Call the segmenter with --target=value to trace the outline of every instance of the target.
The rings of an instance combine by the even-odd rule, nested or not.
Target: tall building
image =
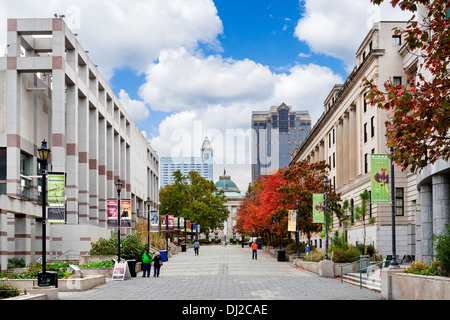
[[[158,208],[159,158],[133,121],[76,38],[61,18],[46,19],[8,19],[7,24],[7,55],[0,58],[0,266],[6,269],[8,257],[23,258],[28,263],[42,256],[42,207],[41,182],[37,150],[44,139],[51,150],[48,171],[65,175],[64,217],[61,223],[46,223],[46,251],[49,258],[65,253],[74,256],[87,253],[93,241],[97,241],[100,237],[108,238],[112,230],[107,228],[107,199],[117,198],[115,183],[119,178],[123,184],[121,198],[130,200],[132,221],[147,215],[145,200],[150,197],[154,209]]]
[[[210,144],[208,137],[205,137],[201,149],[201,157],[161,157],[160,166],[161,188],[174,183],[173,173],[179,170],[183,175],[187,175],[191,171],[197,171],[201,176],[210,181],[213,181],[213,150]]]
[[[303,142],[311,129],[311,119],[307,111],[292,111],[292,107],[283,103],[279,106],[272,106],[269,112],[259,111],[252,112],[252,182],[257,181],[262,176],[268,175],[275,172],[279,169],[289,166],[291,152]]]

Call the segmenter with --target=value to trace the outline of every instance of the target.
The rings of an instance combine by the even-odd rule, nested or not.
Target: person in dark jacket
[[[159,277],[160,272],[160,268],[162,265],[163,264],[162,259],[159,252],[157,250],[154,255],[153,264],[154,262],[154,277]]]

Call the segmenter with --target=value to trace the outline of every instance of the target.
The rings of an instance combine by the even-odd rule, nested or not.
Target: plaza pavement
[[[298,268],[289,262],[278,262],[276,258],[265,250],[258,250],[258,260],[251,260],[251,248],[234,245],[223,246],[201,246],[198,257],[194,255],[194,250],[190,249],[172,256],[161,268],[160,277],[153,277],[153,266],[151,270],[151,277],[142,278],[142,271],[130,279],[121,281],[112,281],[109,277],[105,284],[84,292],[59,292],[59,300],[187,300],[191,301],[200,300],[381,300],[381,294],[358,286],[342,283],[337,279],[319,277],[318,275]]]

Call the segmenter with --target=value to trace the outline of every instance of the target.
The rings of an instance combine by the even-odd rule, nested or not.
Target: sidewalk
[[[142,272],[129,280],[115,281],[108,279],[106,284],[84,292],[59,292],[59,300],[222,300],[226,299],[243,300],[381,300],[381,294],[333,279],[319,277],[318,275],[296,268],[289,262],[279,262],[270,254],[263,250],[258,250],[258,260],[252,260],[250,248],[233,245],[223,246],[201,246],[198,257],[194,255],[194,250],[190,249],[172,256],[161,268],[161,272],[159,277],[142,278]]]

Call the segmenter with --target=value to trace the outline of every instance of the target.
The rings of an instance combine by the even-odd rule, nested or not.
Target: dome
[[[236,185],[231,179],[230,176],[226,175],[226,174],[225,170],[223,175],[219,177],[219,181],[215,183],[216,188],[225,192],[226,196],[227,195],[235,194],[240,195],[240,191]]]

